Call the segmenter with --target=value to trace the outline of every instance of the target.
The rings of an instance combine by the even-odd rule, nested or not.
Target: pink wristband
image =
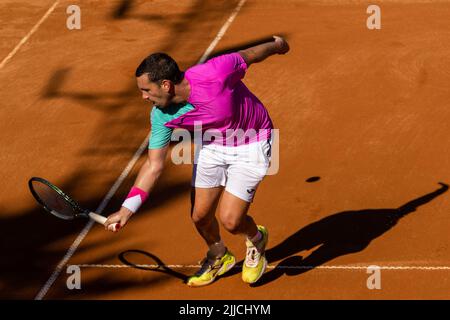
[[[125,207],[134,213],[139,209],[142,204],[146,201],[148,197],[148,193],[137,187],[133,186],[122,205],[124,207]]]

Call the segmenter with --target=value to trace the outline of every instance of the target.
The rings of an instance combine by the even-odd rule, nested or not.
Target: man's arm
[[[268,57],[275,54],[284,54],[288,52],[290,48],[286,40],[281,37],[277,36],[273,36],[275,40],[270,42],[264,43],[244,50],[238,51],[245,61],[248,67],[254,63],[260,62],[264,60]]]
[[[138,188],[147,193],[151,192],[155,186],[164,168],[165,160],[169,146],[167,144],[165,147],[158,149],[148,149],[148,158],[142,166],[135,181],[134,186]],[[123,227],[127,222],[133,213],[134,212],[123,206],[120,209],[120,210],[110,215],[105,223],[105,229],[112,231],[108,226],[115,223],[120,223],[120,227]]]
[[[167,154],[168,148],[168,144],[164,147],[159,149],[148,149],[148,158],[142,166],[135,181],[134,186],[139,188],[148,193],[152,191],[156,183],[164,168],[165,160]]]

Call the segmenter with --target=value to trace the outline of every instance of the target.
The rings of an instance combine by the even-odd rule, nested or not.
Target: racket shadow
[[[163,263],[163,261],[156,256],[148,252],[140,250],[133,249],[122,252],[118,255],[119,260],[124,264],[137,269],[149,271],[154,271],[167,274],[171,276],[179,279],[184,282],[187,280],[188,276],[182,273],[173,270]],[[149,259],[150,263],[146,264],[140,264],[134,263],[127,259],[125,255],[132,254],[138,254],[142,255]]]

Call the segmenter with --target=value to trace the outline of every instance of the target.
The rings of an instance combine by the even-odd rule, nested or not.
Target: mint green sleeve
[[[161,112],[158,108],[154,107],[151,113],[151,135],[149,141],[149,149],[157,149],[165,147],[170,141],[173,129],[165,126],[166,120]]]

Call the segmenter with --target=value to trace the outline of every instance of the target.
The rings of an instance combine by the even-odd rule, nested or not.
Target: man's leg
[[[208,246],[210,246],[216,243],[220,242],[219,226],[216,218],[215,213],[220,195],[224,187],[220,186],[219,187],[205,188],[192,187],[191,194],[191,218],[196,228]]]
[[[192,207],[191,212],[192,219],[199,233],[203,238],[207,244],[209,249],[206,256],[199,271],[188,279],[187,284],[193,287],[206,285],[212,283],[216,277],[221,275],[230,270],[235,264],[235,258],[229,250],[225,246],[221,240],[220,236],[219,227],[215,214],[219,198],[223,187],[201,188],[197,187],[192,189],[191,196]]]
[[[252,218],[247,213],[250,203],[234,195],[227,191],[225,191],[219,207],[219,218],[225,229],[233,234],[242,234],[247,236],[246,243],[247,250],[242,272],[242,278],[245,283],[254,283],[259,280],[266,270],[267,265],[267,261],[265,257],[265,248],[268,242],[268,230],[263,226],[257,226]]]
[[[248,216],[247,213],[250,206],[250,202],[245,201],[226,191],[225,191],[222,198],[219,209],[219,218],[221,223],[226,230],[233,234],[241,234],[245,235],[249,238],[253,238],[257,233],[257,227],[252,217]]]
[[[247,213],[259,185],[266,175],[270,161],[270,141],[261,141],[250,144],[234,147],[225,148],[223,152],[228,153],[232,161],[227,161],[228,165],[226,173],[227,178],[225,191],[219,206],[219,218],[225,229],[233,234],[244,234],[250,239],[258,236],[258,228],[254,221]]]

